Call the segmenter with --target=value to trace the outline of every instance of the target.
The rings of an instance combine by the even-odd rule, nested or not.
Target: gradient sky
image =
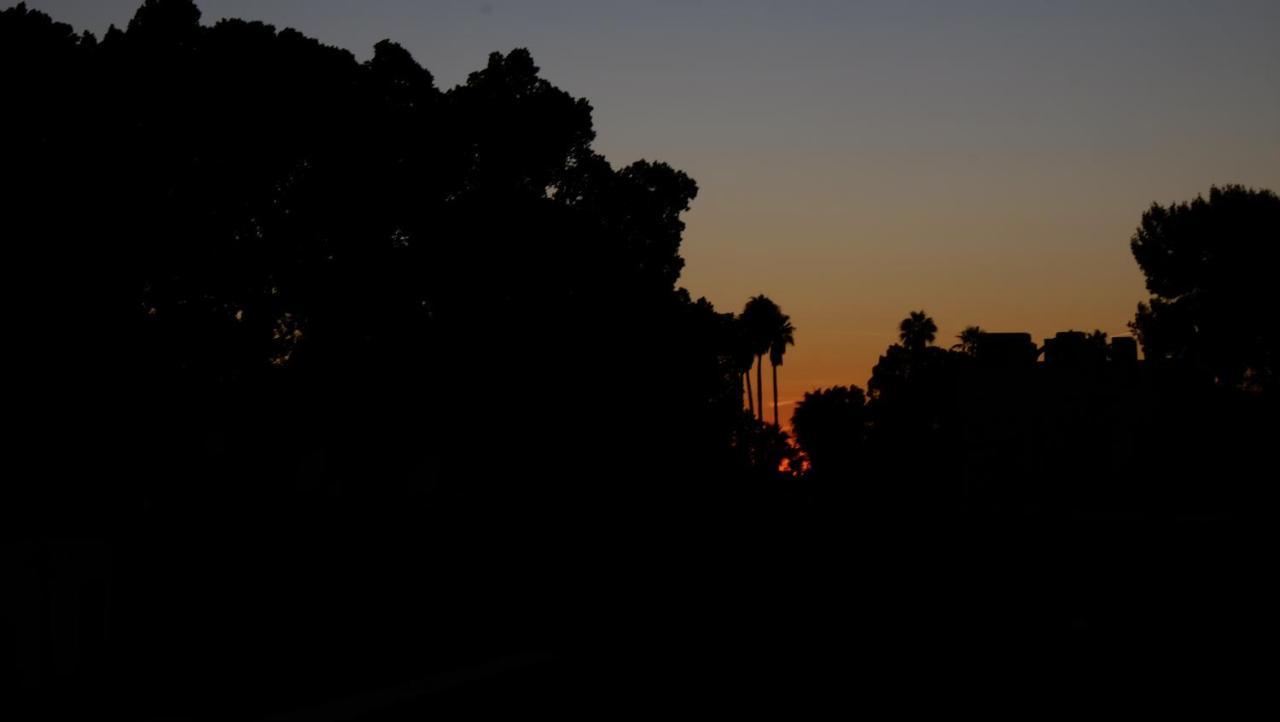
[[[488,52],[528,46],[547,79],[594,105],[599,149],[618,165],[642,158],[664,160],[694,176],[702,190],[686,222],[684,286],[725,310],[738,311],[748,296],[766,292],[791,315],[799,333],[780,377],[784,402],[818,386],[864,383],[908,310],[923,308],[937,320],[945,344],[964,326],[1029,331],[1039,338],[1070,328],[1122,333],[1145,289],[1127,242],[1149,203],[1188,200],[1213,184],[1238,183],[1280,191],[1280,1],[992,1],[679,0],[203,0],[204,22],[237,16],[290,26],[368,59],[374,42],[388,37],[402,44],[448,88],[483,66]],[[29,6],[99,35],[111,23],[124,26],[141,0],[28,0]]]

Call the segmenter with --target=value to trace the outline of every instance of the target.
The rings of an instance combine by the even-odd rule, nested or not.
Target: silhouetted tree
[[[976,354],[978,346],[984,332],[979,326],[971,325],[963,329],[961,333],[957,335],[958,343],[952,346],[952,350],[957,351],[972,356]]]
[[[752,335],[752,330],[748,324],[750,317],[744,318],[740,315],[734,317],[734,359],[735,367],[739,370],[745,389],[748,410],[752,417],[755,418],[755,401],[753,396],[751,380],[751,370],[755,360],[755,345]]]
[[[800,472],[801,464],[799,449],[793,444],[790,435],[775,424],[756,421],[751,425],[748,438],[751,452],[752,472],[757,481],[766,482],[775,482],[786,479],[793,479]]]
[[[779,426],[777,371],[778,367],[782,365],[787,346],[794,345],[794,337],[795,329],[787,315],[781,314],[777,320],[773,338],[770,344],[770,357],[772,376],[774,416],[774,425]]]
[[[797,405],[792,416],[792,426],[797,442],[805,454],[815,475],[833,479],[847,477],[856,467],[864,439],[866,419],[864,391],[856,386],[837,386],[831,388],[807,392]]]
[[[913,311],[899,324],[899,336],[903,345],[908,351],[917,352],[934,342],[936,337],[937,327],[933,320],[922,311]]]
[[[1280,197],[1268,190],[1254,190],[1236,185],[1210,188],[1209,198],[1199,197],[1188,203],[1154,204],[1145,213],[1131,241],[1131,249],[1145,276],[1152,299],[1140,305],[1132,325],[1149,359],[1175,359],[1198,368],[1222,386],[1268,390],[1275,387],[1280,336],[1276,319],[1280,317],[1277,295],[1272,291],[1273,271],[1280,259]]]
[[[127,26],[127,31],[130,35],[158,42],[181,44],[191,44],[200,31],[201,12],[192,0],[144,0]]]
[[[763,393],[763,370],[764,356],[769,353],[778,334],[783,315],[776,303],[762,294],[749,298],[740,317],[747,331],[750,346],[756,358],[756,408],[759,420],[764,422]]]
[[[1096,349],[1098,358],[1106,358],[1108,354],[1108,334],[1098,329],[1096,329],[1087,335],[1087,341]]]
[[[936,336],[936,324],[922,310],[912,313],[898,325],[902,343],[890,345],[874,367],[868,385],[868,406],[869,416],[868,445],[872,450],[872,475],[894,483],[882,493],[918,503],[932,503],[943,495],[946,476],[944,469],[960,450],[962,411],[960,393],[966,362],[972,361],[967,355],[930,345]]]

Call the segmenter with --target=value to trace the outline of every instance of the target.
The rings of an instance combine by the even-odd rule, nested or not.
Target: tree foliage
[[[111,28],[99,42],[22,5],[0,12],[0,59],[11,106],[28,112],[4,114],[8,195],[17,202],[3,223],[24,274],[11,289],[20,302],[27,377],[44,397],[48,424],[66,426],[69,409],[84,423],[75,438],[131,469],[139,494],[195,497],[200,486],[251,487],[262,500],[299,485],[367,494],[453,483],[469,494],[500,486],[503,496],[547,499],[592,482],[595,468],[633,458],[615,488],[644,487],[655,497],[671,493],[679,478],[726,468],[739,422],[737,342],[730,318],[678,287],[683,216],[698,193],[696,182],[665,163],[647,160],[616,167],[595,151],[591,106],[547,81],[526,49],[494,54],[460,86],[443,91],[403,47],[383,40],[367,62],[289,29],[235,19],[205,25],[191,0],[146,0],[125,30]],[[550,488],[541,488],[529,470],[556,458]],[[68,478],[79,478],[89,455],[61,460]],[[200,449],[226,449],[212,459]]]
[[[1145,276],[1151,300],[1140,305],[1133,325],[1148,359],[1174,359],[1196,366],[1223,386],[1274,389],[1277,371],[1277,350],[1280,345],[1280,310],[1271,277],[1280,258],[1280,199],[1272,192],[1231,185],[1210,188],[1209,196],[1167,206],[1154,204],[1145,213],[1131,241],[1131,250]]]
[[[936,338],[937,327],[934,321],[923,311],[913,311],[899,324],[899,337],[904,347],[913,352],[918,351],[933,343]]]
[[[792,427],[797,441],[807,457],[814,474],[839,482],[846,482],[859,463],[865,461],[860,455],[866,432],[867,418],[865,393],[857,386],[836,386],[806,393],[793,412]]]

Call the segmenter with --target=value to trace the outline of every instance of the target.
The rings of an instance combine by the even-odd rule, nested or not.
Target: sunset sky
[[[617,165],[643,158],[665,161],[695,177],[702,191],[686,221],[684,286],[724,310],[739,311],[748,296],[765,292],[789,312],[799,332],[780,379],[785,402],[816,386],[864,383],[906,312],[923,308],[938,321],[940,343],[950,344],[963,325],[1031,332],[1037,339],[1070,328],[1121,333],[1145,291],[1127,241],[1149,203],[1188,200],[1213,184],[1238,183],[1280,191],[1280,1],[977,1],[693,0],[203,0],[204,23],[231,16],[290,26],[368,59],[377,40],[390,38],[407,47],[446,89],[482,66],[489,51],[528,47],[548,80],[594,105],[599,149]],[[28,5],[100,36],[110,23],[124,26],[142,0],[28,0]]]

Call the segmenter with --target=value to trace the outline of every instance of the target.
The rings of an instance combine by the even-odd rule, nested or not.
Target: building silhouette
[[[1081,509],[1128,504],[1115,480],[1128,476],[1136,464],[1136,437],[1145,417],[1146,381],[1134,338],[1118,337],[1106,342],[1103,337],[1068,330],[1046,339],[1038,348],[1028,333],[983,333],[977,345],[969,372],[962,377],[959,395],[964,481],[958,490],[965,504],[1004,509]]]

